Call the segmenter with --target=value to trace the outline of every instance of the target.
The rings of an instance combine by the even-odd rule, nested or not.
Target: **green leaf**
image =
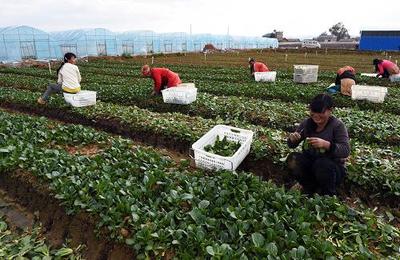
[[[1,221],[0,222],[0,232],[2,232],[6,230],[7,230],[8,226],[6,223],[7,222]]]
[[[216,255],[215,254],[214,250],[212,246],[207,246],[206,249],[207,253],[212,256]]]
[[[362,245],[362,243],[363,245],[362,240],[359,234],[357,234],[356,238],[356,242],[360,245]]]
[[[203,219],[204,217],[200,211],[199,209],[195,208],[193,210],[189,212],[189,214],[196,223],[201,224],[202,224]]]
[[[204,209],[208,207],[210,204],[211,203],[207,200],[202,200],[199,204],[199,206],[197,206],[201,209]]]
[[[297,249],[297,256],[301,258],[303,258],[305,255],[306,251],[304,247],[303,246],[299,246]]]
[[[62,248],[60,249],[56,252],[56,256],[64,257],[65,256],[71,255],[73,252],[74,251],[70,248]]]
[[[139,219],[140,218],[138,214],[134,213],[131,214],[133,222],[137,222]]]
[[[130,239],[126,239],[125,242],[127,245],[134,245],[135,241],[134,239],[128,238]]]
[[[265,239],[263,235],[257,232],[251,235],[253,243],[256,247],[260,248],[264,245]]]
[[[240,256],[240,260],[248,260],[248,257],[244,254],[243,254]]]
[[[231,206],[230,205],[227,209],[227,211],[230,215],[232,218],[237,219],[237,217],[233,207]]]
[[[266,248],[269,254],[273,256],[277,256],[278,252],[278,249],[275,243],[276,242],[272,242],[268,244],[267,244]]]
[[[193,195],[188,193],[184,193],[186,194],[183,194],[181,198],[183,199],[181,200],[192,200],[193,199]]]

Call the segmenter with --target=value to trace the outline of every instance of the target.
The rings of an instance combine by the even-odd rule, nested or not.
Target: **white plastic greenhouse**
[[[276,39],[257,37],[241,37],[226,35],[200,34],[189,34],[181,32],[173,33],[156,33],[152,31],[129,31],[121,33],[116,33],[103,28],[70,30],[48,33],[29,26],[10,27],[0,28],[0,62],[19,61],[25,59],[60,59],[67,52],[72,52],[78,55],[78,57],[91,56],[113,56],[126,54],[133,55],[139,55],[155,53],[197,52],[202,50],[206,44],[212,44],[215,48],[223,50],[232,49],[278,48],[278,43]]]
[[[0,28],[0,61],[18,61],[24,59],[45,59],[54,58],[58,56],[55,52],[54,45],[53,47],[54,42],[49,33],[31,27],[25,26],[11,26],[9,27]]]
[[[80,56],[104,56],[108,55],[111,56],[119,54],[118,49],[117,38],[117,34],[105,29],[101,28],[97,28],[95,29],[84,29],[55,32],[50,33],[50,34],[56,43],[57,47],[58,55],[60,57],[67,52],[72,52]]]

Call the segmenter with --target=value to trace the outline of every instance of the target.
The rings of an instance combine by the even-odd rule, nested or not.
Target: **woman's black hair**
[[[373,65],[375,65],[375,70],[376,72],[380,69],[378,69],[378,64],[379,64],[383,61],[379,59],[374,59],[373,61]]]
[[[313,112],[318,113],[322,113],[326,111],[328,109],[332,109],[333,107],[333,100],[331,96],[327,94],[319,94],[313,98],[309,105],[309,109]],[[318,126],[311,117],[309,119],[308,117],[305,127],[304,136],[308,136],[308,134],[316,130]]]
[[[328,109],[332,109],[334,104],[333,105],[333,100],[331,96],[327,94],[320,94],[314,97],[309,105],[309,109],[313,112],[318,113],[322,113],[326,111]]]
[[[373,61],[373,65],[376,65],[382,62],[382,60],[378,59],[374,59]]]
[[[60,66],[57,70],[57,72],[56,70],[57,76],[59,72],[65,63],[68,63],[68,59],[69,60],[72,58],[76,58],[76,55],[74,53],[68,52],[69,53],[65,53],[62,64]]]

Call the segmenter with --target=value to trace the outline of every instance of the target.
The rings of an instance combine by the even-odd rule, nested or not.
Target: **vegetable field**
[[[383,104],[352,100],[348,97],[334,96],[336,107],[333,113],[346,124],[351,138],[351,155],[347,162],[348,175],[337,197],[306,196],[289,188],[295,180],[289,175],[285,159],[291,151],[286,144],[287,134],[295,129],[295,124],[308,116],[307,104],[313,96],[324,91],[335,78],[335,65],[341,66],[339,58],[356,60],[360,70],[366,70],[375,54],[340,53],[316,54],[308,61],[298,53],[289,53],[293,58],[292,64],[306,63],[321,59],[318,83],[304,85],[293,83],[291,67],[279,59],[286,54],[268,51],[264,53],[211,54],[207,57],[197,54],[156,56],[154,66],[165,66],[180,74],[182,82],[194,82],[199,91],[196,102],[184,106],[163,103],[162,97],[150,96],[153,82],[140,76],[140,65],[151,61],[151,57],[123,59],[91,59],[78,63],[83,79],[81,89],[97,91],[97,104],[91,107],[73,108],[67,105],[61,96],[54,96],[45,107],[35,103],[49,83],[54,83],[56,76],[45,67],[0,68],[0,187],[31,211],[39,211],[38,218],[46,228],[39,233],[58,241],[70,240],[72,249],[80,247],[84,258],[193,259],[252,259],[256,258],[279,259],[398,259],[400,254],[400,85],[379,79],[358,77],[360,84],[388,86],[390,93]],[[222,171],[214,172],[197,169],[190,161],[189,151],[192,144],[218,123],[255,131],[250,153],[236,172]],[[257,83],[250,79],[245,55],[251,55],[271,62],[271,67],[278,70],[275,83]],[[220,138],[216,144],[206,149],[225,156],[233,155],[240,145]],[[32,242],[36,251],[42,242]],[[0,220],[0,231],[6,229]],[[85,231],[76,231],[80,225]]]

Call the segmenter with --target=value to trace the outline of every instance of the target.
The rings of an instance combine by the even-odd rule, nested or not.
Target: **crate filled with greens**
[[[208,132],[192,145],[193,155],[194,153],[194,159],[196,166],[200,168],[217,170],[224,169],[234,171],[246,157],[250,151],[251,144],[253,139],[253,133],[252,131],[229,126],[223,125],[217,125]]]

